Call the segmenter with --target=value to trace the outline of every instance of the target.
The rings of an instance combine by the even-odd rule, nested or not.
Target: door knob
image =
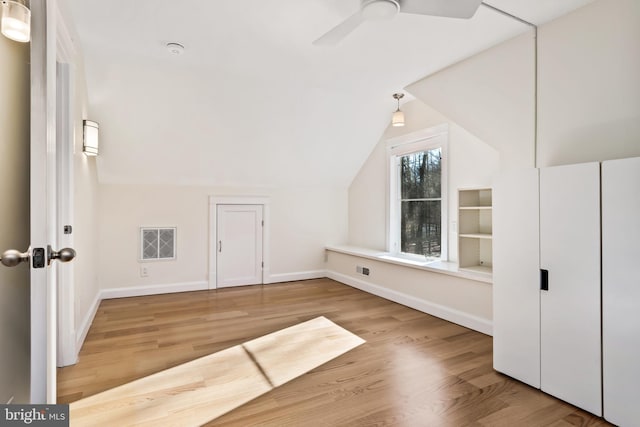
[[[23,253],[17,250],[10,249],[1,254],[0,261],[4,266],[10,267],[14,267],[18,265],[23,262],[28,262],[30,257],[29,251]]]
[[[76,255],[75,249],[69,248],[64,248],[57,251],[53,250],[50,245],[47,248],[47,252],[48,264],[50,264],[52,260],[58,260],[61,262],[68,262],[74,259]]]
[[[14,267],[23,262],[29,262],[30,258],[33,257],[33,268],[45,268],[45,253],[44,248],[33,248],[32,250],[23,253],[13,249],[7,250],[0,256],[0,263],[5,266],[10,267]],[[74,259],[76,255],[75,249],[69,248],[64,248],[59,251],[52,250],[51,246],[47,246],[46,258],[47,264],[49,266],[52,260],[58,260],[61,262],[68,262]]]

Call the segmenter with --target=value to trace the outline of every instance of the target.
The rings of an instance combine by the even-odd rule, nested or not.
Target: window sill
[[[402,258],[393,255],[387,252],[374,251],[369,249],[349,246],[327,246],[326,250],[338,253],[361,257],[402,266],[419,269],[431,272],[450,275],[476,281],[492,284],[492,275],[487,273],[477,272],[460,269],[457,263],[441,261],[420,261]]]

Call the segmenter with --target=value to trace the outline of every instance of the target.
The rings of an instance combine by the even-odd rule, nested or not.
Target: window
[[[155,228],[143,227],[141,230],[141,260],[153,260],[174,259],[176,256],[176,233],[177,229],[175,227]]]
[[[447,127],[438,127],[390,141],[389,147],[390,165],[390,182],[389,251],[399,256],[447,260],[447,219],[446,210],[447,206],[446,175],[446,155]]]

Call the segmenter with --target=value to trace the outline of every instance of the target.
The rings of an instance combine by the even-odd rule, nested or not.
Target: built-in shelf
[[[460,269],[485,274],[492,274],[492,188],[470,188],[468,189],[459,189],[458,194],[459,207],[458,212],[458,260]]]

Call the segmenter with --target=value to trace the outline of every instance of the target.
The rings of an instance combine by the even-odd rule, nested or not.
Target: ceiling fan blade
[[[361,11],[357,12],[335,27],[314,41],[312,45],[323,46],[330,46],[335,45],[339,42],[360,25],[364,21]]]
[[[437,16],[466,19],[473,17],[483,0],[400,0],[400,12],[405,13]]]

